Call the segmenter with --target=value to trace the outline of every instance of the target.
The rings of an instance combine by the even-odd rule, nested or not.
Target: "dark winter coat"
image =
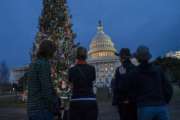
[[[37,60],[30,66],[30,70],[28,73],[28,100],[27,104],[28,114],[30,115],[40,111],[47,110],[52,113],[54,108],[53,108],[57,98],[55,94],[54,87],[51,78],[50,64],[49,64],[48,60],[42,58]]]
[[[122,85],[124,81],[130,81],[127,79],[131,76],[129,76],[131,72],[135,69],[135,66],[128,60],[124,62],[122,66],[118,67],[116,70],[115,75],[112,81],[111,86],[112,84],[113,93],[113,97],[112,104],[114,105],[118,105],[118,104],[127,100],[130,101],[134,101],[131,96],[129,90],[131,89],[128,89],[128,91],[125,89],[121,89],[121,83]],[[124,72],[126,73],[120,73],[122,72],[121,69],[124,68],[125,70]]]
[[[82,98],[91,97],[95,97],[94,93],[93,92],[93,81],[95,81],[96,77],[95,68],[93,66],[86,64],[78,64],[76,65],[70,69],[69,70],[69,80],[73,85],[73,89],[72,98]]]
[[[162,70],[159,66],[156,66],[152,64],[146,63],[142,63],[135,69],[134,70],[129,77],[129,79],[121,84],[120,89],[127,91],[131,94],[136,101],[139,107],[140,106],[156,106],[163,105],[168,104],[172,96],[173,92],[172,86],[166,78],[163,71]]]

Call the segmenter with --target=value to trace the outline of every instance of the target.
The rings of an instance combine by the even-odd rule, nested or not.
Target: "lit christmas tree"
[[[36,36],[36,40],[33,45],[33,51],[31,55],[32,57],[32,61],[37,58],[36,57],[38,47],[42,40],[47,39],[53,41],[58,47],[57,52],[56,50],[56,55],[52,61],[52,77],[54,81],[54,83],[56,87],[57,92],[62,99],[67,100],[68,97],[69,99],[70,94],[70,90],[68,86],[67,75],[68,68],[75,62],[75,58],[74,53],[76,46],[74,43],[75,34],[73,33],[72,28],[71,20],[71,16],[68,15],[68,11],[67,2],[66,0],[43,0],[43,7],[42,14],[39,19],[39,31]]]

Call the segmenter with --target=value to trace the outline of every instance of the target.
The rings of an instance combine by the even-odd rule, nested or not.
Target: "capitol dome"
[[[119,57],[115,56],[116,48],[115,50],[114,45],[110,37],[106,34],[105,33],[103,29],[103,26],[100,20],[97,28],[97,32],[95,36],[93,38],[90,44],[88,54],[88,58],[87,60],[88,64],[89,64],[95,67],[96,73],[96,80],[94,84],[95,86],[99,88],[104,87],[110,87],[112,78],[113,78],[116,69],[120,64]]]
[[[90,49],[88,53],[90,58],[94,58],[109,57],[115,57],[114,53],[116,52],[116,48],[115,50],[114,45],[111,39],[108,35],[106,35],[103,29],[103,26],[101,21],[100,21],[98,26],[97,29],[97,33],[93,39],[92,40],[90,45]]]

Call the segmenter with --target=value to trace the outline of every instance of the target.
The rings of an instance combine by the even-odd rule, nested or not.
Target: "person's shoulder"
[[[85,70],[95,71],[95,67],[93,65],[87,64],[82,65],[87,69]]]
[[[130,71],[137,69],[137,66],[132,63],[131,62],[128,66],[128,69],[132,70]]]
[[[122,66],[122,65],[119,66],[115,68],[115,73],[119,73],[119,71]]]
[[[38,69],[43,68],[50,67],[50,65],[48,61],[46,60],[41,59],[37,59],[33,64],[32,62],[32,67]]]
[[[134,64],[129,72],[131,74],[138,74],[139,71],[140,73],[140,66],[136,66]]]
[[[75,65],[73,65],[69,67],[69,71],[71,71],[75,70],[77,66]]]
[[[152,69],[157,72],[162,72],[163,70],[161,66],[156,64],[151,63]]]
[[[78,67],[82,68],[95,69],[95,67],[94,66],[89,64],[88,64],[77,65],[79,64],[72,66],[68,69],[72,71],[78,69]]]
[[[96,68],[92,65],[88,64],[86,64],[89,68],[94,69]]]
[[[118,66],[115,68],[116,71],[120,69],[121,66],[122,68],[122,65]]]
[[[38,59],[32,64],[38,65],[45,64],[49,64],[48,60],[42,59]]]

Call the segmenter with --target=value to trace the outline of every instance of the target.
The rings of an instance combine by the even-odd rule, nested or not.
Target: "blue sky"
[[[100,18],[103,22],[105,31],[108,35],[110,35],[115,45],[118,50],[123,47],[129,47],[134,52],[138,45],[145,45],[149,46],[151,50],[154,57],[161,55],[165,53],[170,50],[176,50],[180,49],[180,0],[68,0],[68,4],[70,8],[70,13],[73,17],[72,22],[74,24],[73,29],[77,35],[76,42],[80,42],[84,46],[88,47],[91,40],[96,32],[97,23]],[[42,0],[1,0],[0,9],[0,42],[1,40],[0,49],[0,61],[6,60],[10,67],[21,66],[25,64],[28,64],[30,60],[29,55],[37,30],[38,23],[38,19],[40,15],[42,7]]]

